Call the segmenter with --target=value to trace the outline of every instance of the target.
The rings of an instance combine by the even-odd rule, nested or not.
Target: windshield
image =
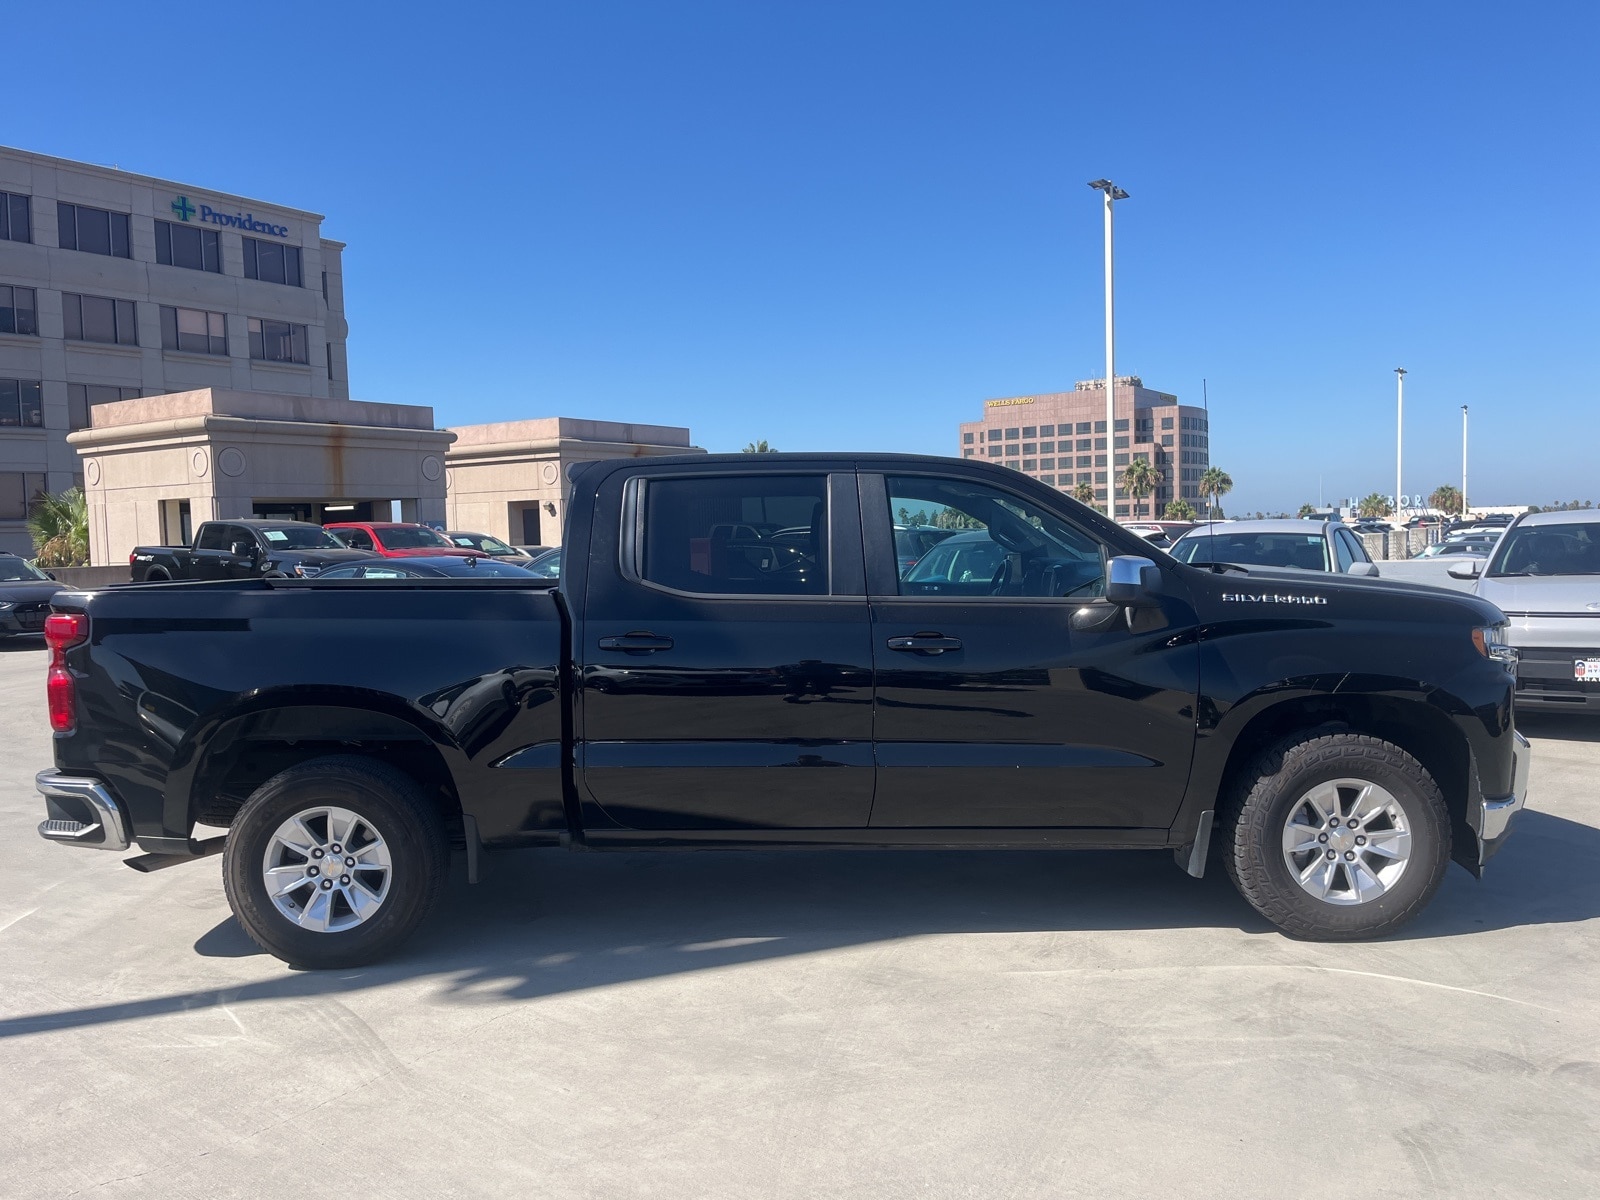
[[[540,578],[560,578],[562,555],[560,548],[539,556],[524,570]]]
[[[380,527],[374,531],[383,546],[387,549],[433,548],[438,547],[454,548],[450,540],[434,530],[423,526]]]
[[[1005,551],[986,534],[978,535],[967,534],[957,536],[936,546],[913,565],[905,577],[907,583],[918,583],[935,581],[954,584],[990,584],[1006,555]]]
[[[1492,577],[1525,576],[1600,575],[1600,522],[1523,525],[1505,535],[1497,550],[1486,574]]]
[[[0,557],[0,581],[12,582],[49,580],[47,576],[30,566],[20,558],[8,557]]]
[[[276,549],[343,549],[342,544],[320,527],[305,525],[287,525],[280,527],[260,527],[259,532],[268,545]]]
[[[1170,552],[1179,560],[1188,563],[1207,563],[1216,562],[1291,568],[1319,571],[1329,570],[1326,542],[1321,534],[1250,532],[1241,531],[1185,535]]]
[[[447,534],[446,536],[455,546],[468,549],[476,549],[495,557],[522,557],[521,553],[510,546],[488,535],[465,533]]]

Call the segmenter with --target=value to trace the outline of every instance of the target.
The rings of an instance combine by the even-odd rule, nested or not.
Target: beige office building
[[[705,453],[691,444],[689,428],[647,425],[559,417],[458,427],[449,430],[456,438],[448,453],[447,507],[449,528],[490,534],[517,545],[559,545],[566,506],[567,467],[573,463],[605,459]]]
[[[131,399],[203,389],[328,400],[348,398],[341,244],[321,237],[321,215],[186,184],[0,147],[0,550],[32,552],[24,521],[27,505],[37,493],[65,491],[85,473],[67,435],[91,427],[96,409]]]
[[[1097,504],[1106,507],[1109,483],[1104,378],[1077,382],[1073,391],[986,399],[983,419],[960,424],[960,454],[968,458],[982,458],[1009,467],[1069,493],[1082,483],[1094,487]],[[1179,404],[1177,396],[1145,388],[1138,376],[1120,376],[1115,380],[1111,472],[1118,478],[1132,456],[1149,458],[1161,476],[1161,484],[1140,506],[1140,515],[1158,515],[1167,503],[1180,497],[1200,508],[1199,479],[1210,464],[1208,414],[1201,408]],[[1133,515],[1127,493],[1117,488],[1114,517],[1124,520]]]

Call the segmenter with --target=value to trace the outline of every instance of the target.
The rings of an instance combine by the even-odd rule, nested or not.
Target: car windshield
[[[10,557],[0,557],[0,581],[11,582],[48,580],[48,576],[32,567],[20,558]]]
[[[1179,540],[1171,552],[1178,560],[1189,563],[1229,563],[1329,571],[1326,543],[1321,534],[1231,531],[1187,535]]]
[[[435,530],[422,526],[379,527],[376,531],[377,537],[386,549],[442,548],[455,548],[451,541]]]
[[[1504,536],[1486,573],[1490,577],[1529,576],[1600,575],[1600,521],[1595,522],[1525,525],[1514,529]]]
[[[540,578],[554,579],[560,577],[561,569],[562,553],[560,549],[556,549],[543,554],[523,569],[528,573]]]
[[[499,557],[521,557],[521,553],[508,545],[488,535],[466,533],[446,534],[446,536],[456,547],[479,550],[489,555]]]
[[[306,525],[286,525],[279,527],[260,527],[259,532],[269,545],[276,549],[343,549],[343,545],[321,527]]]
[[[956,584],[989,583],[994,577],[1006,555],[1006,551],[985,533],[958,535],[939,544],[916,562],[905,577],[908,583],[929,582],[933,581]]]

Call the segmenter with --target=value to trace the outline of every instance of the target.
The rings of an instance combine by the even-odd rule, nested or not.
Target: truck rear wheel
[[[335,968],[364,964],[389,952],[412,933],[437,898],[449,860],[438,812],[412,779],[387,764],[355,756],[328,756],[288,768],[259,786],[234,818],[224,853],[223,878],[230,907],[239,923],[258,945],[294,967]]]
[[[1450,859],[1450,820],[1438,785],[1416,759],[1397,746],[1372,736],[1340,732],[1286,739],[1263,754],[1246,773],[1223,825],[1228,873],[1244,898],[1261,914],[1291,936],[1320,941],[1349,941],[1381,936],[1401,926],[1423,908],[1436,892]]]

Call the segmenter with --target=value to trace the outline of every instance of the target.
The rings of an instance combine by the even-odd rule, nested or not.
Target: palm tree
[[[1147,458],[1142,456],[1133,457],[1123,470],[1120,481],[1122,487],[1130,496],[1133,502],[1133,516],[1138,517],[1140,502],[1150,495],[1160,481],[1160,475]]]
[[[1359,501],[1357,507],[1357,515],[1364,517],[1385,517],[1390,516],[1393,510],[1388,498],[1377,492],[1370,494]]]
[[[749,454],[763,454],[774,453],[777,451],[770,446],[766,440],[748,443],[743,449],[742,453]]]
[[[1448,515],[1453,515],[1461,512],[1462,500],[1460,491],[1452,485],[1446,484],[1435,489],[1430,495],[1428,499],[1429,506],[1435,510]]]
[[[1198,488],[1200,495],[1207,498],[1207,517],[1211,518],[1213,509],[1222,496],[1231,491],[1233,484],[1231,477],[1224,471],[1212,465],[1204,471],[1199,479]]]
[[[42,567],[87,565],[89,555],[88,523],[86,499],[82,489],[76,487],[57,495],[40,495],[31,508],[27,522],[35,547],[37,561]]]
[[[1303,519],[1314,516],[1316,512],[1316,508],[1307,502],[1302,504],[1296,515],[1298,518]]]
[[[1168,502],[1164,511],[1164,517],[1169,520],[1186,521],[1193,520],[1197,514],[1193,506],[1186,500],[1180,497]]]
[[[1094,485],[1087,480],[1083,480],[1075,485],[1071,493],[1072,497],[1083,504],[1093,506],[1096,498]]]

